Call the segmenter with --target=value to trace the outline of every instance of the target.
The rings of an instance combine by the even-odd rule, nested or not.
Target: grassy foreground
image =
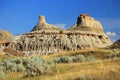
[[[120,80],[120,61],[119,57],[118,59],[107,59],[101,60],[100,61],[100,57],[102,59],[102,56],[105,54],[110,54],[111,50],[110,53],[108,50],[104,50],[100,51],[96,50],[98,51],[93,52],[95,51],[80,51],[76,53],[77,52],[71,52],[60,54],[55,54],[42,56],[43,58],[48,59],[52,59],[57,56],[66,56],[64,55],[74,56],[78,54],[86,54],[86,56],[91,54],[95,54],[95,58],[96,56],[99,60],[97,60],[90,62],[83,62],[79,63],[81,62],[75,63],[64,63],[56,64],[57,72],[55,74],[51,75],[45,75],[33,77],[23,78],[23,76],[27,73],[22,72],[18,73],[16,72],[12,72],[8,74],[6,78],[0,78],[0,80],[83,80],[81,79],[86,80]],[[2,59],[7,58],[2,56]]]

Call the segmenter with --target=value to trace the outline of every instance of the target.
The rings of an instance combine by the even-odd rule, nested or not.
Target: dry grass
[[[120,61],[114,61],[116,62],[112,61],[114,62],[110,61],[104,61],[106,62],[101,61],[99,62],[83,63],[77,63],[61,64],[57,65],[59,72],[59,74],[58,72],[55,76],[47,77],[46,77],[42,80],[74,80],[74,79],[83,75],[87,75],[88,76],[90,80],[95,80],[93,79],[100,80],[115,80],[120,79],[119,74],[120,76]]]
[[[104,59],[107,54],[110,54],[114,52],[112,50],[98,49],[93,49],[95,50],[91,49],[89,50],[83,50],[73,51],[63,52],[58,54],[46,55],[42,56],[43,58],[50,59],[57,57],[64,56],[74,56],[79,54],[83,54],[85,56],[89,56],[93,55],[95,58],[100,59]]]
[[[67,63],[56,64],[57,69],[57,73],[54,75],[48,76],[46,75],[34,77],[28,78],[23,78],[23,75],[25,75],[25,73],[10,73],[7,78],[4,79],[0,79],[1,80],[74,80],[79,77],[83,75],[89,76],[88,77],[89,79],[87,80],[120,80],[120,59],[115,59],[117,60],[97,60],[93,62],[89,62],[75,63],[69,63],[65,64]],[[102,59],[102,58],[105,54],[109,54],[113,52],[110,50],[81,50],[79,51],[69,52],[65,52],[62,54],[58,54],[48,55],[42,56],[43,58],[51,60],[52,59],[59,56],[63,56],[67,55],[72,56],[79,54],[84,54],[86,56],[93,55],[97,57]]]
[[[56,74],[51,76],[44,76],[29,78],[22,78],[22,76],[26,73],[13,73],[9,74],[8,78],[6,79],[0,79],[1,80],[73,80],[83,75],[84,75],[88,76],[89,80],[120,80],[120,60],[106,60],[102,61],[88,62],[79,63],[75,63],[63,64],[57,64],[57,68],[58,70]]]

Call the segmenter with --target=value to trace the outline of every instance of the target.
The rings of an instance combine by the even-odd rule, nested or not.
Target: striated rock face
[[[3,42],[11,40],[13,37],[12,33],[9,32],[4,30],[0,30],[0,42]]]
[[[30,33],[23,34],[15,37],[13,40],[13,41],[15,44],[17,50],[23,51],[23,53],[28,53],[30,54],[35,53],[39,54],[52,53],[58,53],[64,51],[71,51],[85,49],[103,48],[108,46],[112,44],[110,40],[104,32],[102,25],[100,23],[89,16],[85,14],[79,16],[76,24],[68,30],[63,30],[53,25],[46,23],[45,18],[46,17],[42,16],[41,15],[39,23],[36,25]]]

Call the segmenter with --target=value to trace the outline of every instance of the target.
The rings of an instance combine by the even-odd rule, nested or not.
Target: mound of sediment
[[[6,48],[2,51],[7,55],[11,55],[18,56],[23,56],[22,52],[11,48]]]
[[[0,42],[3,42],[11,40],[13,38],[13,34],[8,31],[2,30],[0,30]]]

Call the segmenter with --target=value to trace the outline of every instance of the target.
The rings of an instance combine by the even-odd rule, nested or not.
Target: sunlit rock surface
[[[24,34],[19,35],[14,38],[13,41],[15,44],[17,50],[23,51],[23,53],[27,53],[31,54],[34,53],[42,55],[40,54],[54,53],[58,53],[64,51],[71,51],[84,49],[88,49],[103,48],[108,46],[112,44],[111,40],[108,37],[104,32],[103,28],[100,22],[93,19],[93,18],[86,14],[80,14],[82,15],[78,16],[76,24],[71,27],[67,30],[63,30],[53,25],[47,23],[44,16],[41,16],[40,15],[38,24],[33,28],[31,32]]]

